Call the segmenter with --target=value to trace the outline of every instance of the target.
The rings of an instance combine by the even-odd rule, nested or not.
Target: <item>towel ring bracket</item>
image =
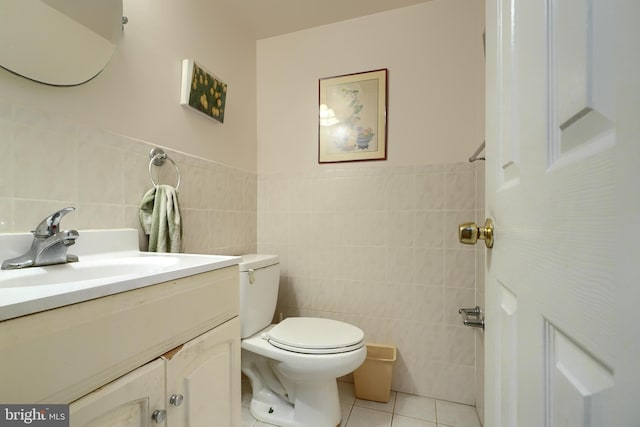
[[[148,168],[149,176],[154,187],[156,187],[159,185],[154,181],[152,171],[152,166],[154,165],[159,167],[164,165],[167,160],[171,162],[175,169],[176,174],[177,182],[175,189],[178,190],[181,182],[181,178],[179,169],[177,165],[174,160],[169,157],[162,149],[158,148],[153,148],[149,154],[150,160]]]
[[[163,166],[168,156],[162,149],[158,148],[154,148],[149,152],[149,157],[152,161],[154,165],[159,166]]]

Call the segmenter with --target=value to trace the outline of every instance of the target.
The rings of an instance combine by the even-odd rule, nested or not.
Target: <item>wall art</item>
[[[224,121],[227,91],[227,84],[223,82],[193,60],[183,59],[182,76],[182,86],[180,104],[190,107],[221,123],[225,122]]]
[[[323,163],[376,160],[386,160],[387,154],[387,68],[370,71],[319,79],[319,149],[318,162]]]

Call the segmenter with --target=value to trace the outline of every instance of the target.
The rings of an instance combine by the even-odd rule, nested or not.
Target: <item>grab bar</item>
[[[485,160],[485,156],[479,157],[478,156],[485,148],[485,141],[484,140],[468,160],[470,161],[468,162],[473,162],[479,160]]]
[[[481,307],[477,306],[473,308],[459,308],[459,312],[463,319],[463,324],[466,326],[475,327],[484,329],[484,315],[483,317]]]

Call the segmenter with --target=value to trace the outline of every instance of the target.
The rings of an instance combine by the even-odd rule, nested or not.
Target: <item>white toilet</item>
[[[342,421],[336,379],[353,371],[363,363],[366,357],[363,330],[343,322],[323,318],[297,317],[287,318],[278,324],[271,324],[276,305],[279,285],[279,261],[276,255],[245,255],[240,265],[240,311],[242,346],[241,364],[243,373],[249,378],[252,387],[251,414],[260,421],[284,427],[336,427]]]

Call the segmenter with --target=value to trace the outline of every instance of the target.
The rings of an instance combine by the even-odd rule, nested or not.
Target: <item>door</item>
[[[486,214],[495,220],[495,244],[486,256],[485,426],[493,427],[588,426],[639,426],[640,330],[635,319],[640,293],[640,251],[633,241],[640,216],[640,148],[639,31],[640,1],[630,0],[486,0],[487,37],[486,110]]]
[[[203,427],[218,426],[239,427],[241,423],[240,356],[240,333],[239,318],[235,317],[227,322],[185,344],[175,352],[169,352],[163,357],[166,361],[167,395],[167,422],[170,427]]]
[[[160,360],[155,360],[102,387],[70,404],[70,427],[139,427],[164,426],[165,411],[164,410],[165,381],[164,363]]]

